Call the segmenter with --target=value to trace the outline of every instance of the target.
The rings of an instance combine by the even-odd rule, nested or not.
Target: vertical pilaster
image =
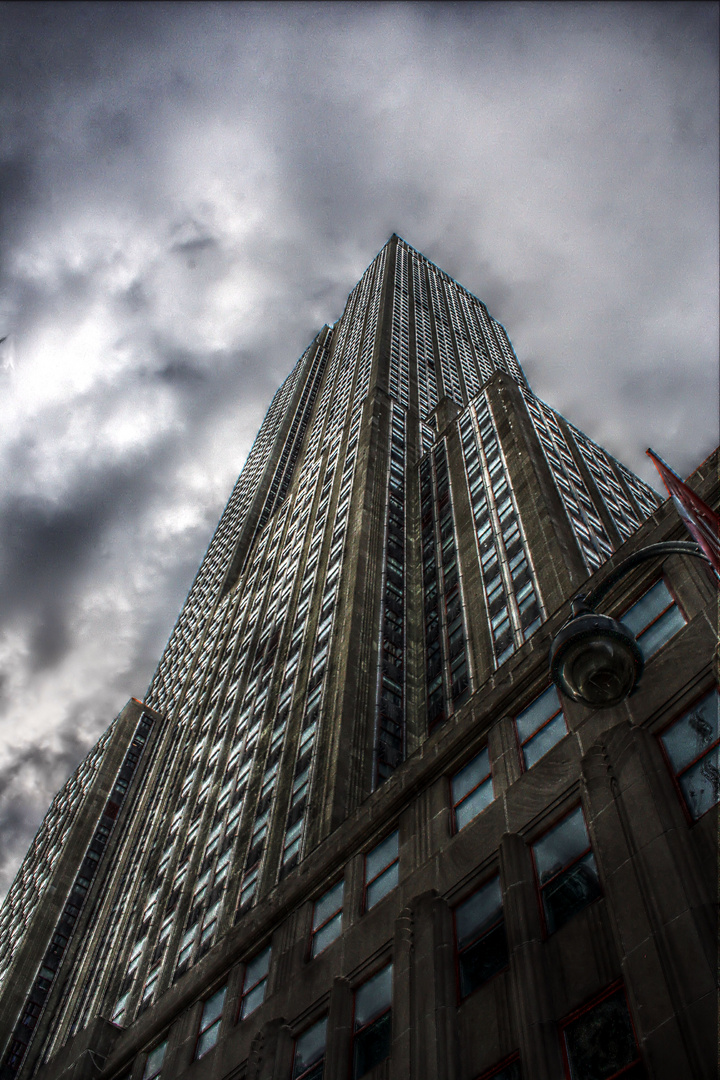
[[[639,1039],[654,1079],[671,1080],[683,1076],[706,1080],[717,1077],[715,934],[712,918],[711,897],[707,896],[693,841],[654,738],[647,732],[623,723],[610,730],[583,758],[582,770],[589,811],[590,829],[610,918]]]
[[[342,977],[337,977],[333,981],[329,1004],[325,1068],[325,1075],[334,1080],[349,1080],[352,1015],[353,1011],[353,996],[349,981]]]
[[[534,1080],[556,1080],[563,1075],[556,1025],[552,1010],[551,983],[546,969],[540,912],[535,887],[531,853],[523,838],[517,834],[504,834],[499,849],[504,912],[509,954],[512,994],[523,1073]]]

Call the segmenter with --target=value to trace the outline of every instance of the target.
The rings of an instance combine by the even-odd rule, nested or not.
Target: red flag
[[[649,448],[646,452],[654,462],[686,528],[706,556],[714,570],[717,577],[720,578],[720,517],[676,474]]]

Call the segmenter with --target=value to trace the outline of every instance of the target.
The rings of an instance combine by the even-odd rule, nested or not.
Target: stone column
[[[531,853],[523,838],[517,834],[504,834],[499,849],[504,916],[509,949],[511,989],[523,1074],[538,1080],[559,1080],[563,1073],[556,1022],[552,1012],[551,986],[546,969],[541,917],[536,890]]]
[[[716,936],[712,915],[712,897],[707,895],[691,832],[654,736],[625,722],[609,730],[583,758],[582,771],[591,836],[639,1040],[654,1079],[671,1080],[686,1076],[698,1080],[713,1080],[717,1077]]]
[[[392,1063],[393,1075],[410,1077],[414,1080],[456,1080],[458,1073],[452,918],[448,904],[432,890],[413,899],[396,920],[394,950],[393,1039]]]
[[[337,977],[333,981],[329,1004],[325,1066],[325,1075],[334,1080],[349,1080],[350,1072],[350,1052],[353,1005],[353,994],[348,980],[343,977]]]

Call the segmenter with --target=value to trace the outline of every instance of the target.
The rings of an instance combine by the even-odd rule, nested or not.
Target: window
[[[661,735],[661,742],[691,817],[696,820],[717,803],[720,797],[720,764],[718,743],[720,732],[720,699],[717,690],[713,690],[678,719]]]
[[[292,1080],[321,1080],[324,1072],[324,1062],[326,1043],[327,1017],[323,1018],[296,1038],[293,1063]]]
[[[474,818],[493,801],[494,796],[488,750],[486,747],[451,778],[451,789],[455,828],[459,831]]]
[[[660,578],[620,619],[634,634],[643,654],[644,659],[648,660],[653,654],[685,625],[685,620],[664,580]]]
[[[130,997],[130,991],[128,991],[117,1000],[110,1019],[112,1023],[119,1024],[125,1012],[126,1007]]]
[[[204,1003],[195,1051],[195,1059],[200,1058],[213,1048],[218,1040],[223,1008],[227,987],[222,987]]]
[[[624,992],[621,987],[568,1019],[562,1025],[564,1065],[566,1077],[570,1080],[581,1077],[586,1080],[639,1080],[646,1075],[642,1065]]]
[[[153,1049],[148,1055],[145,1065],[142,1080],[155,1080],[160,1074],[167,1045],[167,1039]]]
[[[263,1003],[264,998],[271,952],[271,947],[267,946],[263,951],[256,956],[246,965],[240,1009],[240,1019],[244,1019]]]
[[[554,686],[550,686],[515,718],[515,722],[525,769],[530,768],[567,734],[567,727],[557,691]]]
[[[312,932],[311,957],[316,956],[329,945],[340,935],[342,927],[342,913],[344,889],[344,881],[340,880],[319,899],[314,903]]]
[[[577,912],[597,898],[601,893],[597,870],[581,807],[578,806],[532,846],[536,871],[542,899],[542,905],[548,934],[555,932]]]
[[[358,1080],[377,1064],[389,1056],[391,1047],[392,964],[389,964],[355,991],[354,1000],[353,1044],[353,1080]]]
[[[198,927],[197,923],[186,931],[181,940],[177,958],[177,967],[179,967],[188,960],[193,950],[195,942]]]
[[[503,916],[500,877],[496,877],[455,908],[454,913],[460,999],[464,998],[498,972],[508,965],[508,949]]]
[[[506,1059],[499,1065],[492,1067],[490,1071],[483,1073],[479,1080],[521,1080],[520,1062],[516,1054],[510,1060]]]
[[[365,856],[365,909],[367,910],[389,893],[398,884],[398,831],[395,830]]]

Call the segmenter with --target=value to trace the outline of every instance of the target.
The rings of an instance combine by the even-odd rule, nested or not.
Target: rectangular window
[[[653,654],[685,625],[685,620],[664,580],[660,578],[620,619],[634,634],[645,659],[648,660]]]
[[[557,690],[551,685],[515,718],[515,722],[524,765],[527,770],[534,765],[555,745],[567,734],[567,727]]]
[[[399,860],[398,847],[398,831],[395,830],[365,856],[365,911],[370,908],[389,893],[398,883]]]
[[[451,789],[455,829],[460,830],[472,820],[493,801],[494,796],[488,750],[486,747],[451,778]]]
[[[642,1065],[632,1022],[623,989],[619,988],[569,1018],[561,1024],[565,1076],[570,1080],[582,1077],[616,1080],[640,1080],[647,1075]]]
[[[659,738],[691,816],[695,821],[720,800],[720,696],[717,690],[713,690],[669,726]]]
[[[552,934],[568,921],[573,915],[597,898],[601,893],[597,869],[581,807],[578,806],[536,842],[532,845],[532,849],[548,935]]]
[[[392,1034],[391,1010],[392,1002],[392,964],[389,964],[355,991],[354,998],[353,1043],[353,1080],[357,1080],[390,1055]]]
[[[502,1063],[491,1068],[490,1071],[483,1073],[479,1080],[522,1080],[519,1059],[516,1054],[509,1059],[505,1059]]]
[[[214,1047],[218,1039],[227,987],[222,987],[204,1003],[199,1029],[195,1052],[195,1059],[203,1057],[208,1051]]]
[[[503,915],[500,877],[496,877],[455,908],[454,913],[460,999],[464,998],[508,965],[508,950]]]
[[[344,888],[344,880],[340,880],[319,899],[314,903],[312,932],[311,957],[316,956],[335,940],[340,935],[342,927],[342,915]]]
[[[264,1000],[268,972],[271,952],[271,947],[267,946],[264,950],[251,960],[246,967],[244,978],[240,1009],[240,1019],[244,1019],[259,1007]]]
[[[146,1061],[142,1080],[154,1080],[160,1075],[167,1046],[167,1039],[153,1049],[148,1055]]]
[[[295,1042],[292,1076],[292,1080],[322,1080],[324,1072],[324,1062],[326,1045],[327,1017],[324,1017],[300,1035]]]
[[[188,960],[193,950],[198,927],[195,923],[184,935],[181,941],[180,948],[178,953],[177,962],[178,967]]]

